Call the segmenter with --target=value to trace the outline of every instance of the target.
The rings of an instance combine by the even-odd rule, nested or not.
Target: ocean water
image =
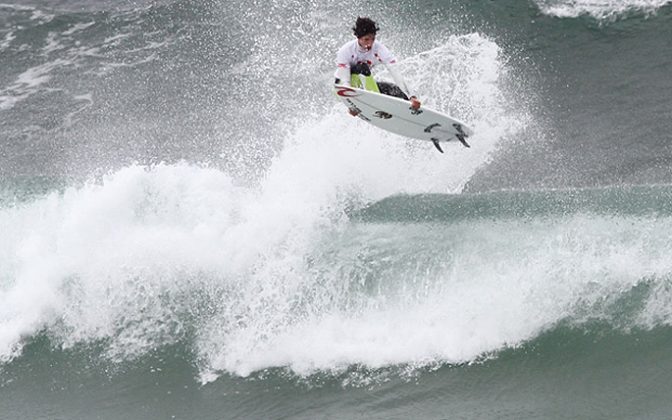
[[[184,0],[180,1],[6,0],[0,4],[0,419],[383,419],[672,418],[672,5],[667,0],[444,0],[345,2],[282,0]],[[431,144],[387,134],[347,115],[330,90],[335,50],[350,38],[350,28],[357,15],[372,17],[382,27],[378,37],[398,55],[403,75],[425,103],[465,121],[475,129],[470,149],[447,143],[440,155]]]

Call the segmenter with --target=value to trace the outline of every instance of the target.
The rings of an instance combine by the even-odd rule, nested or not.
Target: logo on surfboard
[[[342,87],[337,90],[337,95],[344,97],[355,97],[360,95],[360,93],[358,93],[353,89],[346,87]]]
[[[373,114],[377,117],[383,119],[388,119],[392,118],[392,115],[386,112],[382,111],[377,111]]]

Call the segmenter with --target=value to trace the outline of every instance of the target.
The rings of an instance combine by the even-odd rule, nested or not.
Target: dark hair
[[[360,38],[366,35],[371,34],[375,35],[379,29],[374,21],[369,18],[365,17],[358,17],[356,21],[355,26],[352,28],[355,36],[358,38]]]

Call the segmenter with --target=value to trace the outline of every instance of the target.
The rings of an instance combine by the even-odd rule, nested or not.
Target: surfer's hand
[[[415,96],[411,96],[410,98],[411,104],[411,108],[415,110],[417,110],[420,108],[421,104],[421,102]]]
[[[351,116],[356,117],[359,113],[359,111],[357,109],[353,108],[349,108],[348,110]]]

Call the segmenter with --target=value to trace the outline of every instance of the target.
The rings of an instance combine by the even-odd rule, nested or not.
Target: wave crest
[[[670,3],[670,0],[535,0],[538,6],[543,14],[563,18],[574,18],[586,15],[601,21],[615,20],[632,13],[642,13],[646,15],[655,13],[656,11]]]

